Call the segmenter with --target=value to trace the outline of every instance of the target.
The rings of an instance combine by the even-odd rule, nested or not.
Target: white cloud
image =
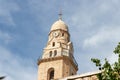
[[[108,56],[108,61],[112,64],[116,61],[117,63],[118,59],[118,55],[114,54],[112,54]]]
[[[12,13],[20,10],[19,6],[14,2],[12,1],[14,0],[8,1],[10,0],[0,0],[0,23],[6,24],[9,25],[15,25],[12,15]]]
[[[3,76],[4,76],[5,74],[6,78],[5,80],[37,80],[36,75],[37,77],[37,71],[35,67],[36,66],[31,65],[33,64],[32,60],[28,59],[21,58],[21,57],[15,54],[13,56],[13,53],[12,53],[8,50],[5,48],[1,46],[0,47],[0,56],[1,54],[0,59],[0,75]]]
[[[115,43],[119,41],[120,41],[120,36],[119,38],[120,33],[118,32],[120,32],[120,28],[119,27],[115,28],[113,27],[111,28],[104,28],[100,29],[100,30],[90,37],[85,39],[83,44],[84,48],[89,47],[97,47],[101,45],[103,45],[108,42],[111,43]]]
[[[12,39],[11,35],[7,33],[3,32],[0,30],[0,39],[2,43],[8,44]]]

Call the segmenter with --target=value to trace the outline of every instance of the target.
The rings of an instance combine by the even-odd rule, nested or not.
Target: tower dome
[[[68,31],[68,26],[60,19],[54,23],[51,28],[51,31],[60,29],[66,31]]]

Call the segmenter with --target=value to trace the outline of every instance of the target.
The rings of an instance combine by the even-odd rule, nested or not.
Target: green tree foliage
[[[118,55],[118,61],[114,63],[111,65],[107,59],[105,57],[105,63],[102,65],[100,60],[96,58],[92,58],[91,60],[94,64],[95,62],[96,67],[100,68],[98,69],[102,71],[101,73],[97,75],[99,80],[120,80],[120,41],[114,51],[115,54]]]

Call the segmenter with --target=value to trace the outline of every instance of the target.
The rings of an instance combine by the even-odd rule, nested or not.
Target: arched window
[[[53,42],[52,46],[54,47],[55,46],[55,42]]]
[[[62,36],[64,36],[64,33],[62,33]]]
[[[58,55],[57,54],[57,50],[54,51],[54,56]]]
[[[53,69],[50,73],[50,79],[49,80],[55,79],[54,78],[54,71]]]
[[[72,75],[74,75],[73,72]]]
[[[49,57],[52,57],[52,51],[49,52]]]
[[[51,67],[48,71],[48,80],[53,80],[54,78],[54,69],[52,68]]]

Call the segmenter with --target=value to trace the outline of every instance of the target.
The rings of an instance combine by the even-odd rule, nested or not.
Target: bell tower
[[[74,52],[72,42],[70,40],[70,36],[69,32],[68,27],[62,20],[61,14],[60,13],[59,20],[56,21],[52,26],[48,36],[48,41],[46,46],[43,51],[42,58],[38,60],[38,80],[57,80],[61,78],[73,75],[75,75],[78,69],[78,66],[74,58],[73,54]]]

